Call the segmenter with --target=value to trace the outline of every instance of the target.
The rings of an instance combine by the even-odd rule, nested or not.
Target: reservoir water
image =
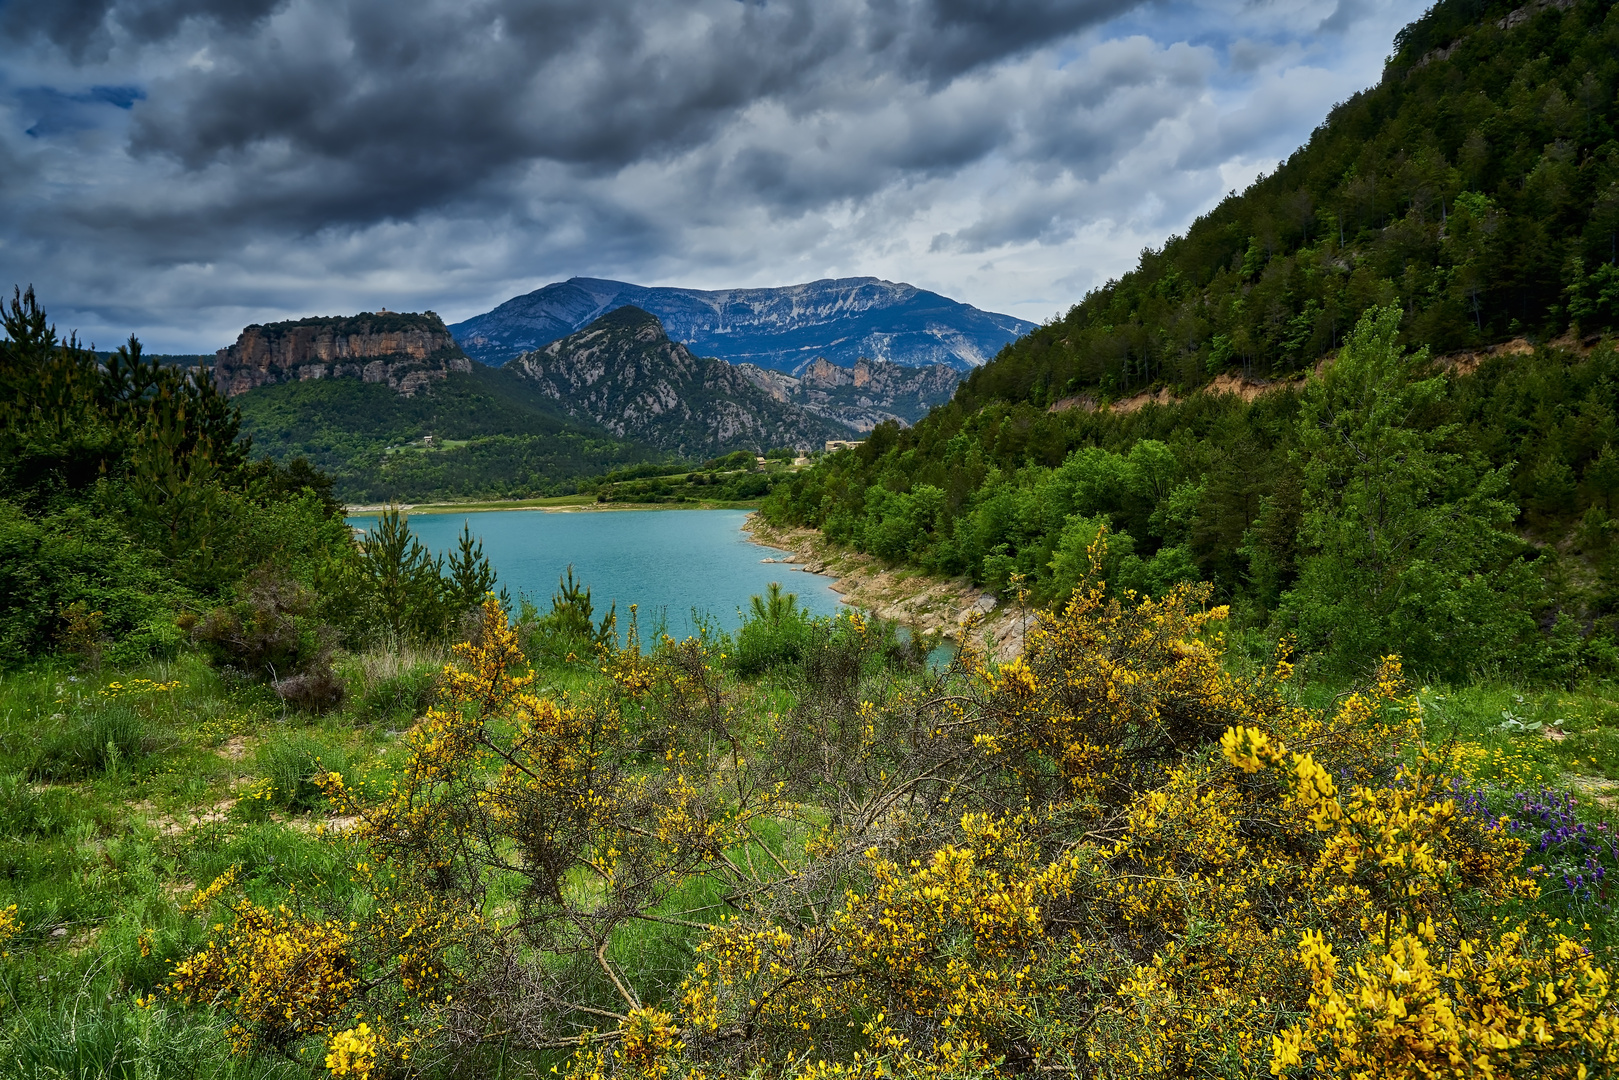
[[[732,632],[741,624],[738,610],[748,608],[752,595],[765,593],[769,582],[778,581],[814,614],[833,614],[841,603],[830,587],[832,579],[761,560],[782,557],[782,552],[751,542],[741,528],[747,512],[730,510],[555,512],[533,510],[409,515],[410,530],[433,552],[446,556],[454,549],[464,522],[483,543],[483,551],[498,574],[498,585],[514,598],[525,597],[546,612],[560,577],[571,563],[576,579],[590,587],[598,616],[616,601],[622,629],[631,604],[638,604],[643,634],[653,630],[662,616],[670,634],[680,638],[694,631],[693,611],[710,616],[721,628]],[[347,519],[355,527],[370,528],[377,518],[370,514]]]

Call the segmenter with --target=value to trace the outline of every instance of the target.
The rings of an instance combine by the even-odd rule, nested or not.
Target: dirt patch
[[[1533,353],[1534,347],[1526,338],[1520,337],[1507,342],[1485,348],[1480,350],[1454,353],[1434,358],[1435,365],[1453,374],[1462,375],[1472,374],[1488,358],[1500,355],[1525,355]]]
[[[1062,398],[1048,407],[1048,412],[1058,413],[1074,409],[1091,412],[1103,409],[1119,414],[1129,414],[1150,404],[1169,405],[1182,400],[1165,387],[1154,391],[1145,391],[1106,405],[1099,404],[1097,400],[1089,395],[1079,395]],[[1264,394],[1286,389],[1299,389],[1304,385],[1304,378],[1281,380],[1260,380],[1229,372],[1220,375],[1199,390],[1211,394],[1235,394],[1249,403]]]
[[[1619,807],[1619,782],[1600,777],[1570,774],[1565,774],[1565,779],[1582,797],[1590,799],[1607,808]]]
[[[975,639],[981,641],[988,635],[995,658],[1006,661],[1020,653],[1031,616],[998,603],[997,598],[961,578],[940,578],[921,574],[912,569],[887,567],[877,558],[836,546],[816,530],[804,528],[778,528],[752,513],[743,527],[757,543],[789,552],[788,558],[765,561],[791,564],[789,568],[834,577],[833,589],[851,605],[956,642],[976,623]],[[782,584],[790,590],[790,580]]]
[[[1233,372],[1223,372],[1197,391],[1212,394],[1235,394],[1249,403],[1266,394],[1289,389],[1302,390],[1306,381],[1306,376],[1277,380],[1257,379]],[[1155,391],[1145,391],[1105,405],[1089,394],[1064,397],[1049,406],[1047,412],[1058,413],[1075,409],[1093,413],[1101,408],[1121,415],[1134,412],[1150,403],[1168,405],[1182,400],[1165,387]],[[1520,337],[1477,350],[1447,354],[1433,358],[1433,363],[1441,369],[1455,375],[1470,375],[1489,357],[1533,354],[1535,345],[1525,338]],[[1545,344],[1551,348],[1587,355],[1602,341],[1601,335],[1588,335],[1578,339],[1566,334]],[[1315,374],[1321,374],[1331,363],[1336,354],[1330,354],[1315,365]]]
[[[242,760],[246,755],[249,748],[247,738],[241,735],[237,735],[230,738],[215,750],[216,754],[225,760],[234,761]]]
[[[1048,412],[1057,413],[1077,409],[1088,413],[1093,412],[1099,407],[1096,399],[1090,395],[1081,394],[1062,398],[1048,406]]]
[[[224,821],[238,800],[234,798],[225,798],[207,807],[193,808],[178,818],[162,815],[153,818],[152,822],[162,836],[168,837],[178,835],[192,828]]]
[[[1247,402],[1252,402],[1262,395],[1286,389],[1302,389],[1305,383],[1305,377],[1282,380],[1271,380],[1253,379],[1241,374],[1226,372],[1218,376],[1203,388],[1205,393],[1218,394],[1234,394]]]
[[[359,815],[338,815],[331,817],[305,816],[289,818],[283,823],[289,828],[300,833],[320,835],[340,835],[348,832],[361,822]]]
[[[1117,414],[1127,414],[1138,410],[1149,404],[1170,405],[1178,400],[1166,386],[1155,392],[1143,392],[1117,401],[1108,406],[1109,410]]]

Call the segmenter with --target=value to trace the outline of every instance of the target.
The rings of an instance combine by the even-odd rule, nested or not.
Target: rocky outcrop
[[[757,543],[789,552],[788,557],[764,561],[790,564],[788,568],[836,578],[831,587],[847,604],[903,624],[923,634],[940,634],[946,641],[985,648],[995,659],[1005,663],[1020,654],[1034,619],[1030,612],[1016,604],[1001,604],[996,597],[963,578],[945,578],[918,572],[914,567],[892,567],[876,557],[833,543],[815,529],[772,525],[756,512],[749,515],[743,527]]]
[[[953,396],[961,378],[959,370],[941,364],[913,367],[883,361],[874,361],[861,357],[851,367],[841,367],[819,356],[802,367],[796,376],[747,364],[738,365],[736,369],[779,401],[793,403],[810,413],[830,419],[862,433],[870,431],[876,424],[891,420],[907,426]]]
[[[372,383],[383,383],[408,398],[451,372],[471,372],[471,363],[437,315],[431,312],[419,314],[379,312],[346,317],[321,317],[245,327],[235,344],[216,353],[214,377],[226,394],[233,396],[263,386],[310,379],[353,378]]]
[[[698,357],[685,346],[670,339],[658,319],[637,307],[622,307],[600,318],[584,329],[512,360],[507,369],[534,383],[541,394],[556,401],[570,416],[598,424],[613,434],[698,460],[742,448],[757,452],[776,447],[813,448],[850,434],[849,428],[810,413],[772,392],[739,368],[723,361]]]

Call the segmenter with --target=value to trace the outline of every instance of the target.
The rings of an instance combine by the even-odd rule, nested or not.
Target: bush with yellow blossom
[[[1158,600],[1107,597],[1093,573],[1061,610],[1038,616],[1019,661],[995,667],[970,648],[940,675],[899,674],[868,662],[874,638],[859,620],[807,646],[790,704],[766,689],[728,684],[711,646],[697,640],[605,653],[599,692],[540,696],[504,615],[494,603],[444,678],[445,696],[411,735],[411,758],[391,799],[369,805],[332,782],[332,795],[364,820],[356,836],[379,865],[397,868],[417,902],[455,913],[466,943],[439,956],[457,990],[413,1044],[449,1053],[491,1031],[519,1050],[570,1049],[573,1080],[767,1075],[781,1078],[984,1077],[1036,1072],[1099,1076],[1583,1077],[1619,1073],[1619,1023],[1606,960],[1539,912],[1522,840],[1455,801],[1476,753],[1426,743],[1422,707],[1388,657],[1365,686],[1320,711],[1297,704],[1286,654],[1251,675],[1231,670],[1205,587],[1184,585]],[[234,935],[191,960],[176,982],[226,987],[259,1039],[325,1033],[330,1071],[364,1076],[386,1058],[387,1037],[349,1002],[375,996],[356,956],[386,935],[381,925],[293,927],[279,914],[238,907]],[[682,933],[691,953],[682,979],[658,979],[617,957],[647,927]],[[324,989],[267,1017],[251,978],[286,970],[276,949],[296,950]]]

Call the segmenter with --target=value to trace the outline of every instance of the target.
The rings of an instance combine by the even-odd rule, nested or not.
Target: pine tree
[[[1397,652],[1418,668],[1460,673],[1493,654],[1520,629],[1507,624],[1528,619],[1523,593],[1532,583],[1510,557],[1517,541],[1507,530],[1517,511],[1505,496],[1509,481],[1505,469],[1491,469],[1476,455],[1457,448],[1457,425],[1425,422],[1444,394],[1444,376],[1427,374],[1427,348],[1409,354],[1397,342],[1402,309],[1392,304],[1365,314],[1326,373],[1309,381],[1300,412],[1298,457],[1303,478],[1299,579],[1283,602],[1283,618],[1296,628],[1306,649],[1321,649],[1342,666]]]

